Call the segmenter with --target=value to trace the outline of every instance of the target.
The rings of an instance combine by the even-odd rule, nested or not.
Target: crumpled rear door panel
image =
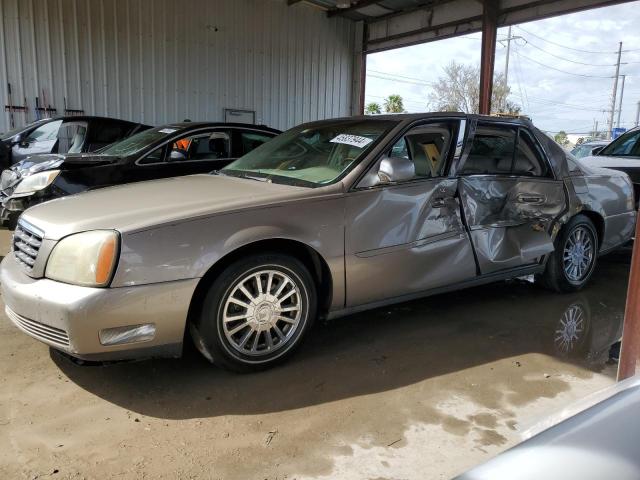
[[[535,263],[543,256],[553,251],[553,241],[550,233],[553,222],[566,208],[566,199],[563,183],[559,181],[536,178],[481,175],[461,177],[460,186],[460,195],[466,222],[475,248],[481,274],[485,274]]]

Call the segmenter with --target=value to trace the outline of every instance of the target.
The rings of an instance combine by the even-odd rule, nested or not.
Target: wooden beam
[[[636,373],[637,368],[640,364],[640,235],[640,222],[637,222],[632,257],[630,275],[628,285],[625,312],[621,350],[618,371],[618,382],[632,376]]]
[[[497,36],[497,26],[499,9],[498,0],[485,0],[483,8],[482,23],[482,35],[481,58],[479,106],[479,113],[487,115],[491,113],[491,100],[493,84],[493,79],[495,59],[495,52]]]

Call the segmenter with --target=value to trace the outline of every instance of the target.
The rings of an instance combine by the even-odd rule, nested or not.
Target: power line
[[[541,99],[530,98],[528,101],[532,103],[535,103],[548,106],[555,106],[577,110],[583,111],[587,111],[598,112],[606,111],[606,108],[599,108],[585,107],[577,105],[568,104],[560,102],[548,101]]]
[[[589,78],[593,78],[608,79],[613,78],[613,76],[601,76],[582,74],[573,72],[569,72],[564,70],[558,69],[532,59],[516,51],[513,52],[520,57],[530,61],[546,68],[560,72],[566,74],[576,76]]]
[[[413,97],[407,97],[403,95],[401,95],[403,99],[403,101],[410,103],[419,104],[426,103],[426,101],[425,100],[421,100]],[[389,96],[385,96],[370,94],[365,95],[369,97],[381,99],[386,100]]]
[[[387,76],[392,77],[396,77],[404,79],[422,82],[426,82],[426,80],[420,78],[407,76],[396,74],[392,74],[385,72],[368,69],[367,72],[371,72],[375,74],[378,74]]]
[[[601,67],[612,67],[616,64],[596,64],[588,63],[577,61],[560,56],[548,51],[541,48],[532,43],[529,40],[525,39],[526,45],[529,45],[536,49],[541,51],[545,53],[558,59],[576,64],[588,66]],[[637,63],[635,62],[627,62],[630,63]]]
[[[519,26],[516,26],[516,28],[543,41],[562,48],[579,52],[593,54],[616,54],[618,51],[594,51],[574,48],[552,41],[526,30]]]
[[[415,85],[427,86],[431,86],[431,84],[425,81],[408,80],[400,78],[384,76],[376,74],[368,73],[367,76],[369,77],[381,79],[391,81],[410,84]]]

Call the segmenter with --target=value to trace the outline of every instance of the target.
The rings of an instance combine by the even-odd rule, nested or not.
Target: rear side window
[[[482,174],[512,175],[519,176],[547,177],[551,174],[541,148],[531,135],[526,129],[508,126],[488,126],[479,124],[469,155],[460,173],[465,175]]]
[[[474,138],[470,152],[461,172],[463,174],[510,174],[516,147],[517,129],[508,127],[491,127],[479,125]]]
[[[548,177],[550,172],[547,163],[539,145],[526,130],[521,128],[519,132],[516,154],[512,170],[512,175],[525,176]]]
[[[240,132],[240,140],[241,148],[240,155],[244,155],[248,153],[256,148],[261,145],[272,139],[274,137],[265,134],[254,132]]]
[[[64,122],[58,132],[58,140],[57,153],[76,153],[81,152],[84,144],[87,131],[87,122],[83,121],[71,121],[69,122]]]
[[[104,145],[110,144],[127,136],[127,135],[131,129],[131,125],[126,123],[106,122],[101,122],[92,127],[92,142],[106,144]]]

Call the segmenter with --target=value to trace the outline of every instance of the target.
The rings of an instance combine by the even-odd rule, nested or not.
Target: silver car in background
[[[640,417],[637,413],[640,408],[640,377],[633,377],[587,397],[542,422],[525,433],[526,441],[456,478],[455,480],[599,480],[605,479],[636,480],[640,477],[640,444],[637,440],[640,434]]]
[[[198,349],[214,363],[236,370],[261,369],[282,360],[295,350],[317,317],[333,317],[432,294],[530,274],[555,291],[575,291],[587,284],[599,256],[631,239],[635,221],[632,185],[626,173],[582,167],[527,120],[449,113],[344,118],[317,122],[295,127],[213,174],[182,177],[109,188],[57,200],[28,209],[19,220],[11,254],[2,261],[0,280],[8,315],[20,329],[57,349],[82,359],[111,360],[152,356],[180,356],[186,332],[191,334]]]

